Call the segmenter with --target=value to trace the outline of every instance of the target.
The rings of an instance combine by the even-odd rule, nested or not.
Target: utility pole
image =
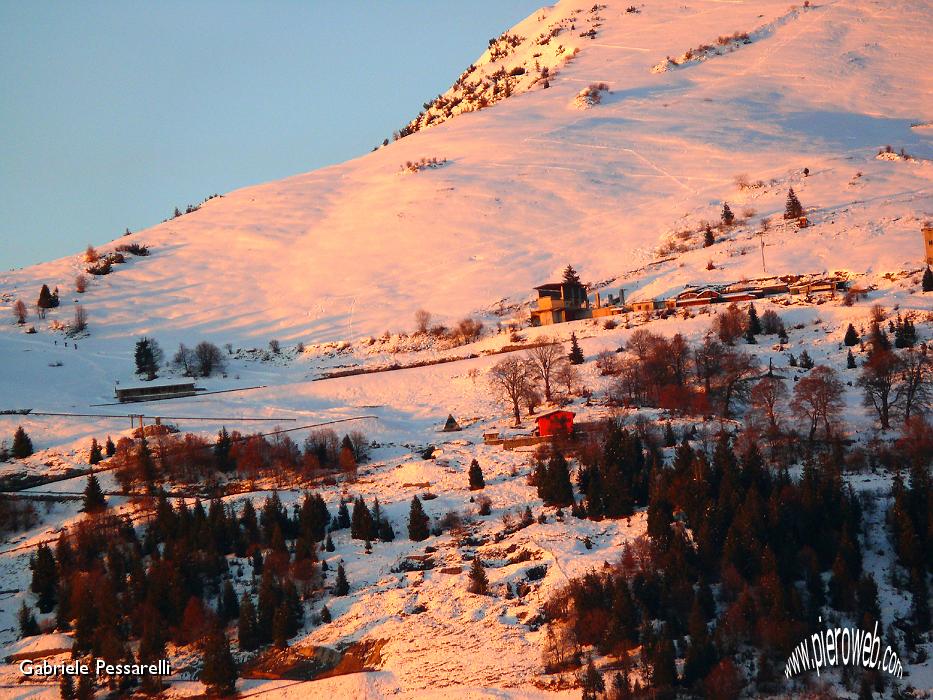
[[[765,259],[765,244],[763,236],[764,236],[764,230],[756,234],[760,240],[760,244],[762,263],[763,272],[767,272],[766,268]]]

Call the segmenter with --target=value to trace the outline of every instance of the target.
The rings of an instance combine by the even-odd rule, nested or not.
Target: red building
[[[559,435],[569,436],[573,431],[573,425],[574,413],[566,410],[555,410],[542,414],[536,418],[538,436],[547,437]]]

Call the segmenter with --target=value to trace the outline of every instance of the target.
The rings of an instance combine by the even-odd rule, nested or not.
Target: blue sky
[[[0,270],[64,256],[114,238],[127,227],[133,230],[155,225],[178,207],[202,200],[205,196],[306,171],[363,154],[420,111],[422,103],[447,88],[493,37],[542,6],[542,0],[295,2],[197,1],[51,3],[0,0],[0,257]]]

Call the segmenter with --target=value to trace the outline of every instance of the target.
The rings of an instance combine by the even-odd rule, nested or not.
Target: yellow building
[[[925,253],[925,261],[927,265],[933,265],[933,226],[924,226],[922,229],[922,233],[924,241]]]

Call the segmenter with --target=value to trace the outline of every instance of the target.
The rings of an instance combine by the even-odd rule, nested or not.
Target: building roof
[[[130,383],[116,385],[117,391],[124,390],[159,389],[172,389],[182,387],[187,387],[194,388],[196,382],[194,379],[184,378],[175,379],[171,378],[167,378],[161,380],[157,379],[150,382],[137,380]]]
[[[552,415],[559,414],[568,414],[573,417],[576,413],[562,409],[555,409],[539,415],[534,419],[537,421]]]

